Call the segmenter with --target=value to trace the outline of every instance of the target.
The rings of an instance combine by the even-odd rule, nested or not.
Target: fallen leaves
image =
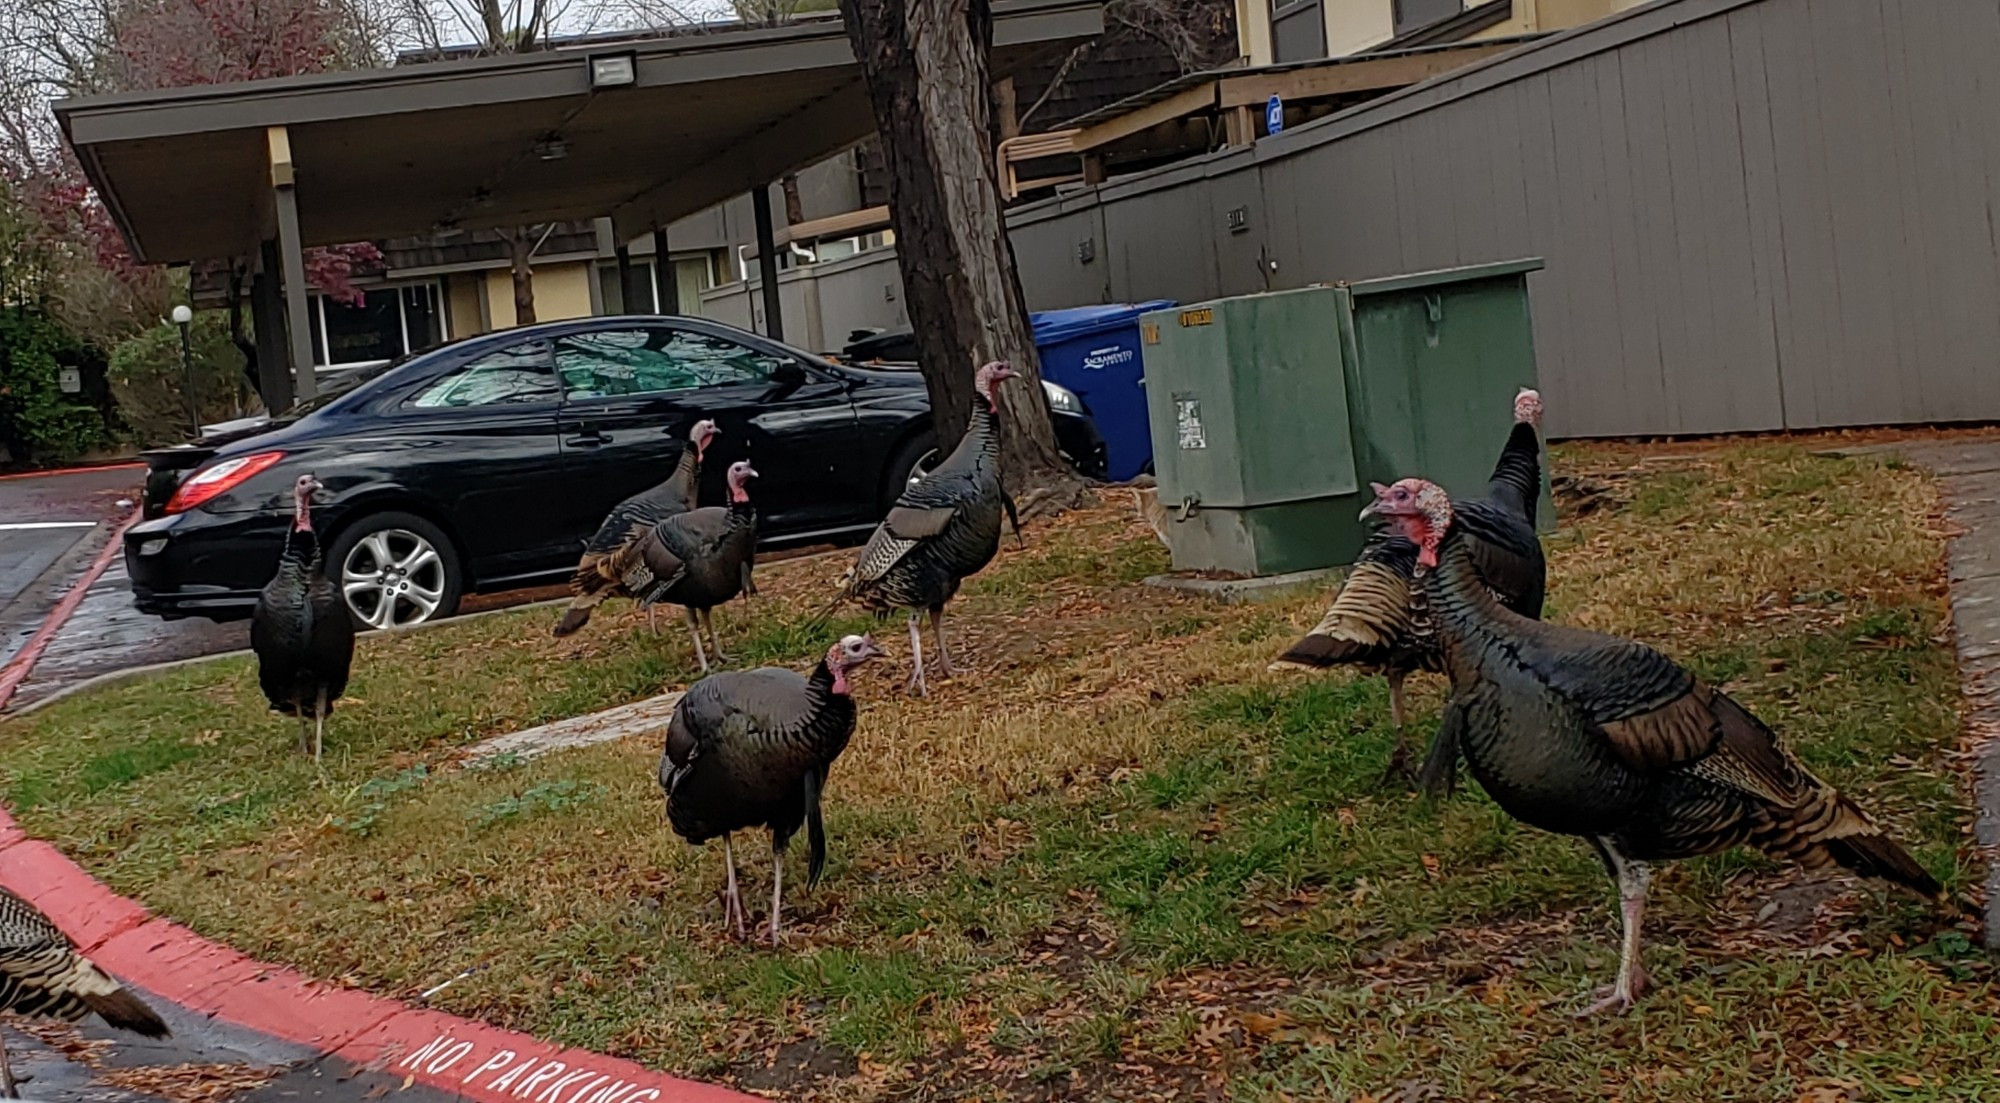
[[[178,1064],[174,1065],[107,1069],[101,1068],[96,1071],[97,1078],[110,1085],[159,1097],[174,1103],[220,1103],[264,1086],[282,1074],[283,1069],[235,1064]]]

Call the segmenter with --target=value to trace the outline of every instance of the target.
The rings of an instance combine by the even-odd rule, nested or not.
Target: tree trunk
[[[1075,499],[1080,482],[1059,456],[999,195],[991,120],[988,60],[992,29],[989,0],[840,0],[840,11],[865,79],[890,169],[889,204],[910,318],[941,444],[949,447],[967,427],[975,365],[994,360],[1008,361],[1023,377],[1001,387],[1002,466],[1005,483],[1026,510],[1048,501],[1059,507]]]
[[[797,173],[782,176],[780,183],[784,202],[786,222],[787,226],[795,226],[806,221]]]
[[[257,346],[246,331],[243,317],[245,269],[240,267],[232,260],[226,288],[226,300],[230,340],[244,358],[244,375],[248,382],[250,392],[258,394],[262,399],[258,366]]]
[[[532,255],[534,247],[532,227],[520,225],[507,234],[514,299],[516,325],[533,324],[536,320],[532,268]]]

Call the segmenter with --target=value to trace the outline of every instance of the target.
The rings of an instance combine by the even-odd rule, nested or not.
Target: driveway
[[[88,567],[93,557],[136,506],[146,474],[142,465],[0,478],[0,668],[13,659]],[[6,707],[22,707],[91,677],[129,668],[241,650],[249,647],[248,620],[220,624],[197,618],[169,621],[139,612],[133,605],[122,557],[114,558],[43,653]],[[466,597],[460,612],[469,613],[563,595],[567,590],[558,586]]]

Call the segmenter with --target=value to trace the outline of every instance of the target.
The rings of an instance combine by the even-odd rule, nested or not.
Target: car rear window
[[[405,400],[405,407],[428,409],[553,402],[559,398],[559,390],[548,357],[548,345],[544,340],[519,344],[478,358],[433,381]]]

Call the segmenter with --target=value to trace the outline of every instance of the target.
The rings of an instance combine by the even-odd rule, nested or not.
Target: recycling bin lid
[[[1097,305],[1039,312],[1031,315],[1033,339],[1038,346],[1051,344],[1113,328],[1136,324],[1140,315],[1152,311],[1169,308],[1176,304],[1171,300],[1155,300],[1141,303]]]

